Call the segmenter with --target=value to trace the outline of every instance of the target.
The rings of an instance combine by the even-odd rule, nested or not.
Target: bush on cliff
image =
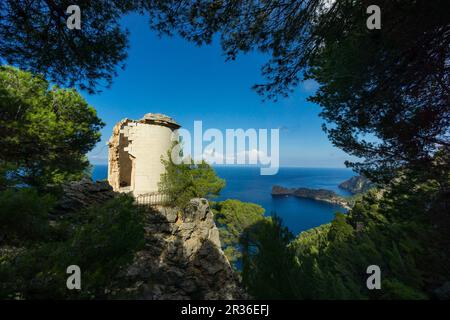
[[[229,199],[219,202],[211,203],[211,207],[214,213],[215,221],[219,229],[221,242],[225,254],[232,265],[241,259],[241,252],[239,242],[240,237],[245,230],[251,226],[264,219],[264,208],[256,204],[243,202],[238,200]]]
[[[41,195],[34,189],[28,188],[17,189],[11,189],[0,192],[0,244],[14,245],[32,241],[39,241],[48,238],[49,226],[48,214],[54,203],[55,198],[51,195]]]
[[[197,164],[192,160],[188,163],[175,164],[170,157],[171,151],[168,151],[169,159],[163,159],[161,160],[165,168],[165,173],[161,174],[159,186],[159,191],[169,197],[169,205],[175,206],[180,208],[184,208],[192,198],[205,198],[210,199],[218,195],[225,185],[225,181],[217,176],[214,170],[209,164],[204,161]]]

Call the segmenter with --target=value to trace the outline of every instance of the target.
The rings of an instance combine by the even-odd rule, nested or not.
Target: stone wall
[[[121,136],[120,132],[122,128],[128,124],[132,120],[124,119],[119,122],[113,127],[113,132],[108,144],[109,148],[108,161],[108,181],[114,191],[119,191],[121,184],[121,177],[122,163],[121,159],[123,159],[127,153],[123,149],[123,139],[121,142]]]

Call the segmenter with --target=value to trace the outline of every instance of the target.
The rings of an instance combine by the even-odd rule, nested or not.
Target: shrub
[[[212,203],[211,207],[214,213],[215,220],[219,228],[220,236],[224,252],[230,262],[233,263],[237,261],[241,258],[241,254],[239,246],[239,238],[246,229],[264,219],[264,208],[256,204],[243,202],[232,199],[228,199],[221,202]]]
[[[79,299],[104,298],[108,297],[108,291],[121,284],[116,283],[118,274],[132,261],[135,252],[141,248],[144,242],[144,234],[143,223],[144,211],[133,204],[133,200],[125,194],[105,203],[80,212],[62,223],[58,223],[56,229],[62,228],[66,238],[59,241],[46,241],[36,242],[27,247],[17,248],[12,252],[0,252],[0,274],[2,285],[0,289],[0,297],[4,298],[47,299]],[[78,265],[81,270],[81,290],[68,290],[66,286],[67,277],[66,270],[69,265]]]
[[[50,195],[39,195],[35,189],[31,188],[24,188],[20,189],[10,189],[0,192],[0,239],[3,243],[16,244],[26,241],[35,241],[47,237],[49,229],[48,214],[54,203],[54,198]]]
[[[205,198],[210,199],[218,195],[225,185],[225,181],[217,176],[214,170],[209,164],[204,161],[196,165],[192,160],[188,163],[174,164],[170,158],[170,151],[169,153],[169,160],[163,159],[161,160],[165,168],[165,172],[161,176],[161,180],[159,184],[159,191],[168,196],[170,205],[176,206],[182,208],[186,206],[192,198]]]

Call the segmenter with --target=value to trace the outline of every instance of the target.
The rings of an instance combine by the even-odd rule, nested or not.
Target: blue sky
[[[261,67],[268,58],[258,53],[241,55],[234,61],[226,62],[218,41],[209,46],[199,47],[177,37],[166,37],[160,38],[150,30],[146,17],[135,15],[123,18],[123,24],[130,32],[130,46],[125,70],[120,70],[110,89],[104,89],[102,93],[93,95],[84,95],[89,103],[96,108],[99,116],[106,124],[102,131],[102,140],[88,156],[93,164],[107,164],[107,149],[106,144],[111,134],[114,124],[124,118],[139,119],[146,113],[163,113],[172,117],[186,129],[192,129],[194,121],[202,119],[204,130],[208,128],[226,129],[273,128],[280,128],[280,166],[321,167],[344,167],[343,161],[350,158],[345,153],[331,145],[321,127],[323,121],[318,115],[320,108],[306,101],[307,96],[314,92],[316,86],[313,82],[302,83],[291,97],[274,102],[263,102],[261,96],[251,89],[253,84],[262,82]]]

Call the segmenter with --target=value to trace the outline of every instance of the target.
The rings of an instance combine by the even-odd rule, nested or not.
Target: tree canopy
[[[127,47],[127,31],[120,28],[120,17],[130,12],[148,13],[150,26],[161,34],[177,34],[199,45],[211,43],[218,36],[227,59],[235,59],[239,54],[257,50],[267,54],[269,60],[261,69],[267,81],[254,87],[264,97],[274,99],[288,94],[297,88],[303,79],[314,79],[321,87],[310,99],[322,107],[322,116],[326,122],[324,128],[334,144],[363,161],[347,164],[375,180],[388,178],[398,169],[436,167],[435,154],[440,152],[448,155],[450,118],[449,101],[450,18],[447,13],[447,0],[407,0],[381,0],[376,3],[381,9],[381,30],[370,30],[366,27],[368,0],[359,1],[293,0],[260,1],[206,0],[186,1],[170,0],[78,1],[82,14],[82,30],[69,30],[66,26],[68,0],[13,1],[7,0],[0,5],[0,59],[11,64],[43,74],[56,83],[67,85],[78,85],[91,91],[97,90],[102,83],[111,84],[117,65],[123,65]]]
[[[288,246],[289,242],[294,239],[292,233],[284,226],[280,217],[275,214],[247,227],[241,235],[240,240],[240,244],[242,248],[242,280],[250,295],[258,299],[291,299],[294,297],[293,290],[293,285],[290,272],[292,265],[292,255]]]
[[[2,173],[2,184],[14,179],[15,183],[23,183],[34,186],[40,186],[65,180],[80,177],[89,165],[86,155],[100,139],[100,129],[103,125],[102,121],[97,117],[96,112],[74,89],[62,89],[55,86],[49,89],[49,84],[45,79],[12,67],[0,67],[0,133],[2,137],[0,141],[0,165]]]
[[[214,213],[214,217],[219,229],[222,246],[224,248],[224,252],[230,262],[234,263],[241,259],[241,253],[239,243],[241,235],[249,228],[264,219],[264,208],[257,204],[244,202],[233,199],[228,199],[220,202],[211,203],[211,207]]]
[[[192,198],[206,198],[210,199],[219,195],[221,190],[225,187],[225,181],[217,176],[214,170],[208,163],[204,161],[196,163],[192,160],[187,163],[185,161],[179,164],[175,164],[170,157],[171,150],[168,151],[168,159],[161,159],[166,171],[162,175],[158,187],[160,192],[169,198],[168,203],[183,209],[187,205]]]
[[[313,79],[319,83],[320,89],[309,99],[322,107],[322,116],[326,122],[324,128],[334,144],[350,154],[362,158],[362,162],[347,164],[375,180],[392,178],[391,174],[400,168],[426,168],[436,165],[435,154],[443,150],[448,154],[450,120],[449,95],[450,19],[445,9],[447,5],[446,1],[407,0],[401,1],[382,0],[377,2],[382,14],[381,30],[370,30],[366,27],[368,1],[279,0],[275,1],[200,1],[193,2],[155,1],[149,8],[154,28],[164,34],[176,33],[198,44],[209,44],[218,33],[224,51],[229,59],[235,59],[239,53],[260,50],[271,57],[262,70],[267,79],[266,83],[255,85],[255,89],[267,98],[276,99],[281,95],[287,95],[298,86],[300,80]]]
[[[449,299],[448,280],[450,276],[449,263],[450,254],[449,237],[450,218],[445,209],[448,205],[448,194],[443,194],[435,181],[430,181],[423,183],[400,183],[380,197],[380,190],[371,190],[362,197],[347,214],[337,213],[335,219],[330,223],[302,232],[293,240],[279,219],[263,219],[247,228],[242,233],[240,238],[243,249],[242,258],[243,266],[242,277],[249,293],[257,299],[305,299],[309,300],[344,299],[406,300],[419,299]],[[369,275],[366,271],[369,265],[378,265],[382,271],[381,290],[369,290],[366,284]]]
[[[88,0],[75,1],[65,0],[40,0],[36,1],[18,0],[5,0],[0,3],[0,62],[10,64],[35,73],[42,73],[50,80],[60,85],[72,87],[77,85],[92,92],[97,91],[100,85],[109,86],[116,73],[117,67],[123,64],[126,57],[127,41],[127,32],[119,27],[120,16],[133,7],[133,1],[109,0],[92,1]],[[67,28],[67,8],[75,3],[81,10],[81,30],[71,30]]]
[[[364,23],[367,16],[357,9],[350,12],[354,23],[340,35],[327,37],[322,48],[313,59],[307,77],[314,79],[320,84],[320,88],[310,100],[322,106],[321,116],[327,121],[324,127],[331,141],[337,146],[347,152],[364,159],[364,163],[348,163],[373,179],[389,177],[399,168],[404,169],[421,170],[439,165],[436,160],[436,155],[443,150],[448,153],[450,145],[450,94],[449,60],[450,54],[450,18],[442,13],[443,1],[381,1],[377,3],[382,9],[382,29],[374,31],[365,29]],[[344,11],[340,14],[350,15]]]

